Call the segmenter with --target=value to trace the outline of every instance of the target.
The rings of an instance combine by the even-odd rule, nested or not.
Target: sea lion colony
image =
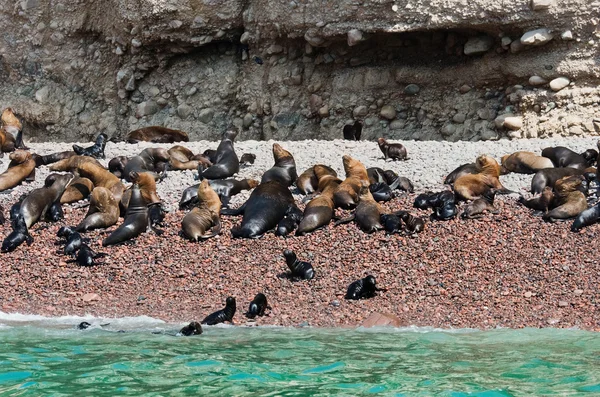
[[[222,232],[220,216],[243,215],[241,223],[230,231],[234,237],[257,238],[270,231],[284,237],[296,230],[296,236],[309,233],[334,221],[336,225],[353,221],[366,233],[380,231],[409,234],[422,232],[427,222],[453,219],[463,206],[462,219],[470,219],[497,213],[494,201],[495,195],[515,193],[503,188],[500,177],[510,172],[533,174],[531,191],[536,196],[528,200],[521,196],[518,201],[549,222],[574,219],[572,230],[576,231],[597,221],[600,216],[600,204],[588,207],[596,192],[590,193],[590,182],[597,180],[596,161],[599,153],[591,148],[580,154],[563,147],[545,148],[540,155],[529,152],[516,152],[502,157],[501,163],[486,155],[479,156],[474,163],[461,165],[445,178],[450,189],[438,192],[427,192],[417,196],[413,205],[417,208],[433,210],[429,219],[421,219],[405,209],[391,213],[378,203],[391,200],[402,190],[413,192],[412,184],[408,179],[379,168],[367,168],[361,162],[344,155],[342,159],[346,175],[343,181],[328,165],[314,164],[298,176],[293,155],[278,144],[273,145],[274,166],[263,174],[261,181],[249,180],[239,181],[231,177],[243,166],[250,166],[251,153],[239,161],[234,149],[235,132],[227,132],[217,150],[195,155],[183,146],[177,145],[168,150],[157,148],[145,149],[136,157],[111,159],[108,170],[94,158],[102,158],[108,137],[101,133],[93,146],[85,148],[74,145],[74,151],[41,156],[9,145],[11,165],[0,177],[2,191],[34,178],[36,167],[47,166],[56,173],[48,177],[43,188],[33,190],[13,205],[9,214],[13,231],[3,240],[2,252],[15,251],[22,243],[35,244],[28,230],[36,221],[59,221],[62,204],[89,198],[88,214],[81,224],[60,235],[66,239],[65,254],[74,257],[71,261],[86,266],[98,264],[96,259],[111,254],[92,252],[79,234],[97,228],[108,228],[124,220],[103,242],[104,246],[128,242],[149,230],[160,234],[161,202],[156,192],[156,186],[168,170],[196,168],[202,182],[185,191],[179,208],[191,210],[182,216],[181,237],[202,242]],[[317,273],[308,262],[299,261],[294,252],[284,252],[293,279],[312,279]],[[379,143],[385,158],[406,160],[407,150],[399,143],[391,144],[380,138]],[[180,142],[184,133],[180,131],[170,137],[160,136],[173,130],[148,128],[144,131],[156,142]],[[237,209],[228,208],[229,197],[247,189],[254,189],[247,202]],[[290,192],[294,185],[301,193],[306,194],[304,212],[299,209]],[[337,207],[354,211],[349,217],[341,219],[335,215]],[[262,308],[248,311],[260,316],[266,306],[266,296]],[[3,129],[4,136],[10,136],[12,130]],[[231,307],[224,319],[230,322]],[[134,183],[128,189],[123,180]],[[18,129],[19,136],[22,148],[22,130]]]

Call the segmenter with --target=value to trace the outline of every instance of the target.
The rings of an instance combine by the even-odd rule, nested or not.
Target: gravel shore
[[[226,296],[236,296],[238,309],[235,324],[247,324],[244,313],[255,294],[264,291],[272,308],[266,316],[248,324],[269,325],[355,326],[375,311],[397,314],[404,325],[483,328],[506,327],[576,327],[593,330],[600,329],[600,313],[597,309],[600,267],[591,243],[597,243],[600,226],[595,224],[579,233],[570,232],[570,222],[547,224],[517,203],[515,195],[497,198],[500,215],[487,215],[479,220],[428,221],[424,233],[410,237],[382,233],[364,234],[354,224],[330,226],[303,237],[280,238],[270,233],[257,240],[231,239],[230,228],[241,221],[241,217],[223,217],[223,234],[199,244],[178,237],[184,212],[176,210],[182,190],[195,183],[192,171],[174,171],[157,188],[169,211],[162,236],[147,232],[128,245],[101,248],[101,240],[113,229],[88,233],[94,250],[108,254],[102,267],[81,268],[56,252],[57,230],[64,225],[77,225],[88,209],[64,205],[65,219],[55,224],[40,223],[32,227],[33,246],[21,245],[15,252],[0,255],[0,310],[53,316],[90,314],[103,317],[146,315],[176,322],[200,320],[207,314],[223,307]],[[293,153],[300,173],[315,163],[329,164],[343,176],[341,157],[345,153],[362,161],[368,167],[376,166],[393,170],[413,181],[416,191],[385,204],[390,210],[405,209],[424,217],[430,213],[411,208],[415,196],[424,190],[443,190],[442,179],[455,168],[485,152],[497,158],[520,149],[540,152],[543,147],[562,145],[579,152],[596,147],[597,137],[570,139],[561,138],[488,142],[404,142],[410,158],[403,162],[385,162],[375,142],[321,141],[281,142],[282,146]],[[235,144],[238,155],[248,152],[258,155],[254,165],[241,170],[238,176],[258,178],[272,165],[271,142],[244,141]],[[282,252],[286,248],[295,250],[301,260],[311,260],[317,275],[311,282],[293,282],[282,276],[287,270]],[[347,285],[370,273],[386,291],[373,299],[355,302],[343,300]],[[42,185],[48,171],[46,167],[39,168],[34,182],[0,194],[0,202],[7,211],[20,195]],[[133,156],[145,148],[172,145],[108,143],[106,150],[107,161],[117,155]],[[501,182],[509,189],[526,194],[532,175],[502,175]],[[31,151],[42,154],[71,149],[69,144],[30,144]],[[183,144],[197,153],[217,146],[218,142],[195,142]],[[232,199],[231,206],[238,206],[251,194],[246,191]],[[7,223],[0,230],[2,240],[11,230]],[[5,155],[0,171],[4,171],[9,161]]]

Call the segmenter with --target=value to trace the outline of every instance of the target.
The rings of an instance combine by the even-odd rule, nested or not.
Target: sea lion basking
[[[4,173],[0,174],[0,191],[10,189],[18,185],[29,177],[34,171],[36,166],[35,161],[30,153],[22,150],[18,150],[10,154],[10,161],[8,168]]]
[[[103,241],[101,245],[106,246],[118,244],[134,238],[146,231],[149,225],[148,212],[147,206],[138,185],[134,184],[132,188],[132,192],[124,222]]]
[[[362,186],[369,186],[369,178],[365,166],[359,161],[354,159],[347,155],[342,156],[344,168],[346,173],[346,178],[338,187],[334,195],[334,202],[336,206],[346,209],[353,209],[358,203],[360,190]]]
[[[274,166],[263,174],[261,181],[263,183],[270,181],[277,181],[285,186],[291,186],[296,180],[298,178],[296,170],[296,165],[293,157],[291,153],[281,147],[278,143],[273,143],[273,156],[275,160]]]
[[[584,179],[582,176],[569,176],[560,179],[555,185],[554,190],[554,196],[551,203],[551,210],[547,213],[543,215],[543,219],[547,221],[552,221],[572,218],[575,217],[588,208],[586,197],[579,189]]]
[[[136,143],[143,141],[157,143],[161,143],[188,142],[189,138],[186,132],[159,126],[151,126],[138,129],[130,132],[127,137],[127,143]]]
[[[481,196],[492,188],[499,192],[508,192],[502,185],[499,180],[500,172],[500,167],[494,158],[486,155],[482,155],[477,158],[476,164],[478,172],[475,174],[469,174],[459,177],[454,183],[453,188],[455,193],[460,197],[466,200],[473,200]]]
[[[72,174],[52,174],[47,177],[45,186],[41,188],[32,190],[22,202],[19,211],[25,220],[26,225],[28,229],[39,220],[45,219],[48,211],[54,203],[60,203],[60,199],[69,183],[74,178]]]
[[[77,231],[82,232],[102,228],[107,228],[116,224],[119,218],[119,206],[113,194],[107,189],[103,187],[95,187],[91,194],[90,203],[86,216],[80,224],[76,228]]]
[[[536,155],[535,153],[524,151],[519,151],[508,155],[502,156],[501,161],[501,174],[503,175],[512,172],[526,174],[533,174],[540,170],[548,168],[553,168],[554,166],[551,160],[545,157]]]
[[[238,158],[235,152],[233,143],[238,133],[233,131],[229,131],[225,132],[213,158],[211,158],[212,165],[202,172],[202,177],[209,179],[222,179],[230,177],[239,171],[239,167],[240,167]]]
[[[207,239],[216,236],[221,230],[220,211],[221,207],[221,203],[217,194],[210,186],[208,180],[203,180],[200,184],[197,190],[197,195],[199,202],[199,206],[194,208],[182,219],[182,230],[184,235],[192,241],[198,241],[202,239]]]

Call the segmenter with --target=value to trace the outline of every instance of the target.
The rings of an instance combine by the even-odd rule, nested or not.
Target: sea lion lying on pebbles
[[[389,158],[393,160],[407,160],[407,151],[403,144],[397,143],[389,143],[383,138],[378,138],[378,144],[380,149],[384,155],[384,158],[387,159]]]
[[[477,158],[476,163],[478,171],[476,174],[471,174],[463,175],[456,179],[453,186],[454,192],[461,198],[468,200],[473,200],[480,197],[491,189],[495,189],[499,193],[505,193],[510,192],[499,182],[500,171],[500,167],[494,158],[486,155],[482,155]]]
[[[113,194],[107,189],[103,187],[95,187],[91,194],[90,203],[87,214],[80,224],[75,228],[79,232],[85,232],[91,230],[102,228],[107,228],[114,225],[118,222],[120,210],[119,209],[119,205]]]
[[[547,186],[551,188],[554,188],[555,183],[560,179],[567,176],[578,175],[582,175],[583,170],[575,168],[567,167],[561,168],[550,168],[541,170],[537,172],[532,179],[531,184],[531,193],[535,195],[540,194],[544,189]]]
[[[71,182],[61,197],[60,202],[62,204],[67,204],[76,202],[82,200],[87,199],[93,190],[94,188],[93,182],[89,178],[75,177]]]
[[[502,156],[501,161],[501,173],[502,175],[510,173],[510,172],[526,174],[533,174],[540,170],[548,168],[553,168],[554,166],[550,159],[542,156],[539,156],[532,152],[522,151],[518,151],[508,155]]]
[[[422,218],[414,216],[406,211],[397,211],[396,213],[404,223],[406,232],[409,234],[413,234],[420,233],[425,229],[425,223]]]
[[[152,174],[147,172],[131,172],[128,179],[138,186],[142,194],[142,196],[146,205],[161,203],[161,200],[158,196],[156,190],[156,182]],[[123,213],[128,207],[132,191],[131,189],[127,189],[122,196],[120,204]]]
[[[223,207],[227,207],[231,197],[240,193],[241,191],[253,189],[259,185],[258,181],[253,179],[235,180],[237,179],[229,178],[231,179],[219,180],[208,180],[211,187],[218,195],[221,201]],[[200,184],[196,184],[184,190],[179,203],[179,209],[185,209],[192,208],[197,202],[197,191]]]
[[[316,166],[321,167],[322,173],[323,175],[328,174],[337,177],[337,173],[331,167],[321,164],[317,164],[303,172],[296,180],[296,185],[299,191],[303,194],[310,194],[318,191],[318,184],[319,180],[314,170]]]
[[[216,236],[221,230],[220,211],[221,207],[221,203],[218,196],[210,186],[208,180],[203,180],[200,184],[197,190],[197,195],[199,202],[199,206],[192,209],[182,220],[182,230],[184,235],[191,240],[196,242],[202,239],[207,239]]]
[[[108,167],[109,171],[119,178],[121,179],[123,177],[124,173],[125,167],[129,159],[127,156],[117,156],[109,161]]]
[[[555,167],[569,167],[573,168],[584,169],[588,167],[586,159],[579,154],[565,147],[558,146],[556,147],[549,147],[542,150],[542,156],[550,159]]]
[[[167,149],[161,148],[148,148],[141,151],[138,155],[131,158],[125,164],[122,175],[126,180],[132,182],[129,178],[132,172],[136,172],[140,173],[147,172],[153,173],[154,178],[158,180],[158,176],[156,166],[160,163],[166,162],[167,164],[170,160],[170,156]]]
[[[73,255],[81,248],[83,244],[83,240],[80,234],[71,228],[67,226],[62,226],[57,233],[57,237],[64,239],[64,241],[59,241],[58,244],[64,244],[65,246],[63,251],[65,255]]]
[[[25,220],[28,229],[40,219],[45,220],[50,207],[57,203],[60,205],[60,200],[67,186],[73,178],[73,174],[51,174],[46,178],[46,182],[44,187],[32,190],[22,202],[19,211]]]
[[[566,219],[575,217],[588,208],[588,204],[585,196],[579,189],[584,179],[582,176],[569,176],[560,179],[555,185],[554,190],[554,196],[551,203],[551,210],[542,216],[544,220],[552,222],[558,220]]]
[[[102,258],[108,255],[104,253],[95,253],[87,244],[83,244],[77,252],[75,259],[66,262],[75,263],[81,266],[85,266],[89,267],[92,266],[99,265],[102,263],[97,263],[95,259]]]
[[[336,176],[331,175],[328,167],[321,165],[314,165],[314,171],[318,181],[317,190],[321,191],[321,194],[312,199],[305,208],[302,219],[300,222],[296,235],[302,235],[313,231],[328,224],[332,219],[334,212],[334,195],[337,190],[339,185],[342,181]]]
[[[380,219],[381,219],[381,214],[386,212],[374,199],[368,188],[363,186],[361,189],[359,203],[354,214],[347,218],[342,219],[336,222],[335,225],[349,222],[354,220],[363,231],[367,233],[371,233],[383,229]]]
[[[521,195],[518,201],[526,207],[532,209],[536,211],[541,211],[545,214],[547,212],[551,202],[554,195],[552,187],[546,186],[543,190],[541,194],[537,197],[527,200]]]
[[[236,303],[235,298],[231,297],[227,297],[226,302],[225,308],[224,308],[213,313],[204,318],[201,322],[202,325],[215,325],[220,323],[227,322],[233,323],[233,318],[235,314],[236,310]]]
[[[346,173],[346,179],[340,183],[335,192],[333,198],[335,205],[344,209],[353,209],[358,204],[360,191],[363,186],[368,187],[369,183],[369,178],[365,167],[361,162],[346,155],[342,156],[345,173]]]
[[[496,193],[494,190],[490,190],[481,197],[469,203],[460,216],[464,219],[473,219],[482,217],[485,211],[487,211],[493,214],[499,213],[499,211],[494,205],[494,200]]]
[[[460,166],[455,169],[449,174],[445,177],[444,184],[448,184],[452,185],[459,178],[464,175],[475,174],[479,172],[479,168],[478,168],[476,163],[468,163]]]
[[[73,150],[77,155],[84,156],[88,156],[96,158],[105,158],[104,152],[106,144],[108,140],[108,135],[104,133],[100,133],[95,140],[95,144],[89,147],[85,148],[78,145],[73,144]]]
[[[161,143],[188,142],[189,138],[186,132],[167,128],[159,126],[151,126],[142,128],[132,131],[128,134],[126,139],[128,143],[137,143],[141,141],[157,143]]]
[[[34,171],[36,166],[35,161],[30,153],[22,150],[17,150],[9,155],[10,161],[8,168],[4,173],[0,174],[0,191],[8,190],[15,187],[27,179]]]
[[[595,205],[583,211],[577,216],[571,227],[572,232],[577,232],[583,228],[591,225],[598,222],[600,218],[600,202]]]
[[[6,108],[2,113],[0,120],[0,148],[1,152],[11,152],[17,149],[28,150],[23,143],[23,134],[21,121],[16,116],[11,108]]]
[[[291,272],[291,277],[298,279],[310,280],[315,277],[315,273],[312,265],[308,262],[298,260],[296,255],[292,250],[286,249],[283,253],[287,265]]]

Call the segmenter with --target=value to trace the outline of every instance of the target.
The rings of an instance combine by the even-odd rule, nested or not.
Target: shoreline
[[[177,235],[184,212],[175,210],[182,190],[194,183],[192,171],[173,171],[158,186],[158,194],[172,211],[166,216],[163,237],[146,232],[131,245],[102,248],[100,243],[107,231],[87,232],[93,250],[107,253],[106,265],[82,269],[55,252],[56,231],[62,226],[77,224],[87,212],[76,205],[64,206],[65,219],[55,224],[40,223],[32,227],[33,246],[22,246],[12,253],[0,254],[0,285],[5,290],[0,300],[0,311],[8,313],[22,312],[53,316],[89,314],[100,317],[149,316],[171,322],[200,321],[204,316],[223,307],[226,296],[237,297],[236,325],[246,325],[244,313],[255,294],[263,291],[274,309],[251,325],[334,327],[356,327],[373,312],[390,312],[399,317],[403,326],[428,326],[440,328],[475,328],[480,329],[538,327],[578,328],[584,330],[600,331],[600,313],[596,310],[600,281],[600,271],[592,248],[600,233],[600,225],[593,225],[576,234],[569,231],[570,222],[547,224],[509,196],[497,199],[500,215],[487,215],[481,220],[428,222],[425,232],[413,237],[363,233],[353,224],[327,227],[306,236],[282,238],[269,234],[258,240],[231,239],[229,231],[242,217],[223,217],[223,234],[199,244],[186,241]],[[383,204],[391,210],[404,209],[423,217],[429,213],[411,208],[415,195],[428,189],[438,190],[447,172],[485,152],[497,156],[516,150],[562,144],[575,149],[595,147],[597,137],[488,142],[405,142],[410,154],[408,162],[384,162],[375,142],[317,141],[281,142],[295,156],[299,174],[315,162],[330,164],[340,173],[342,153],[361,159],[365,165],[392,169],[414,181],[416,192]],[[272,165],[271,142],[243,141],[235,144],[238,157],[247,152],[257,153],[257,163],[239,173],[238,177],[257,177]],[[279,276],[287,270],[281,251],[287,248],[295,250],[301,260],[311,260],[318,276],[310,282],[292,282]],[[379,286],[389,290],[367,301],[350,302],[343,299],[347,285],[369,273],[375,275]],[[42,166],[34,182],[0,194],[0,202],[6,209],[19,195],[41,185],[49,172]],[[108,143],[104,164],[117,154],[135,155],[145,147],[170,145]],[[509,175],[500,177],[506,187],[523,193],[532,175]],[[29,144],[33,151],[41,154],[68,149],[70,144]],[[196,152],[216,147],[217,142],[194,142],[182,144]],[[249,195],[249,191],[232,198],[231,207],[238,207]],[[0,226],[0,236],[4,239],[11,226]],[[9,163],[4,158],[0,171]]]

